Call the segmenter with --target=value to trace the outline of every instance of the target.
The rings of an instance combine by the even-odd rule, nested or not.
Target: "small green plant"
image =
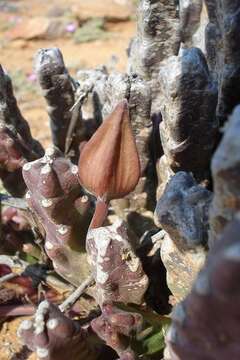
[[[101,39],[105,39],[109,37],[109,33],[106,32],[104,28],[104,19],[102,18],[92,18],[86,22],[79,28],[78,28],[74,34],[74,41],[77,43],[82,43],[89,42]]]

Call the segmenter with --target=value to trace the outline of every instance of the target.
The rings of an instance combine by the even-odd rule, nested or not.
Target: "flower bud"
[[[130,122],[127,100],[124,100],[118,104],[114,110],[104,121],[84,147],[81,153],[79,163],[79,176],[81,184],[92,194],[105,200],[109,200],[123,197],[133,190],[137,184],[140,176],[140,164],[137,150]]]

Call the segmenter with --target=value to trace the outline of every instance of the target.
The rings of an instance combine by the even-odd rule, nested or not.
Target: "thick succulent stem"
[[[89,230],[87,237],[86,245],[94,278],[96,283],[96,290],[95,295],[97,302],[101,305],[107,302],[141,303],[148,284],[147,276],[144,274],[140,260],[136,255],[130,242],[125,224],[123,222],[117,221],[112,226],[94,228]]]
[[[138,15],[138,27],[137,36],[131,45],[130,52],[129,71],[133,74],[137,74],[146,81],[149,81],[152,92],[152,113],[159,113],[159,102],[158,98],[159,90],[158,74],[161,62],[163,60],[168,56],[173,55],[175,51],[176,34],[176,30],[179,22],[175,0],[161,0],[157,1],[153,0],[141,0],[139,3],[137,15]]]
[[[45,239],[44,245],[46,253],[52,260],[56,271],[71,283],[77,286],[89,275],[89,266],[86,260],[85,245],[85,238],[91,219],[91,204],[89,199],[83,192],[78,180],[78,167],[62,156],[61,152],[55,148],[52,147],[47,149],[44,157],[34,162],[27,163],[23,169],[23,173],[24,179],[29,190],[26,197],[29,206],[35,216],[39,228]]]
[[[36,55],[35,64],[35,69],[45,98],[47,102],[52,134],[53,144],[59,148],[64,154],[65,150],[66,140],[69,125],[71,120],[72,114],[70,110],[74,104],[74,93],[71,79],[65,66],[62,54],[58,48],[50,48],[48,49],[40,49]]]
[[[178,305],[172,315],[173,323],[167,338],[172,354],[170,359],[188,360],[239,359],[239,336],[240,326],[238,321],[240,308],[239,303],[240,296],[239,285],[240,262],[239,239],[240,223],[238,214],[236,219],[228,225],[223,235],[219,241],[215,243],[209,254],[205,267],[199,274],[191,292],[183,302]]]
[[[212,245],[221,234],[227,223],[232,220],[236,212],[240,210],[240,190],[239,186],[240,178],[240,143],[239,139],[240,133],[240,105],[234,110],[233,114],[230,118],[223,137],[212,159],[212,170],[214,190],[214,195],[210,213],[210,226],[211,230],[210,235],[210,244]]]
[[[240,103],[240,88],[238,79],[240,74],[239,62],[240,54],[238,43],[238,36],[240,29],[240,21],[239,0],[228,1],[230,0],[206,0],[207,5],[211,22],[207,33],[209,56],[213,64],[213,70],[217,76],[219,83],[219,91],[217,113],[220,123],[223,124],[231,113],[236,105]]]
[[[28,124],[21,114],[14,96],[10,77],[9,77],[0,65],[0,176],[6,189],[14,196],[23,196],[26,186],[24,183],[21,172],[22,167],[27,161],[31,161],[43,155],[43,149],[39,143],[32,138]]]
[[[217,88],[211,78],[205,58],[202,52],[196,48],[182,50],[179,55],[170,57],[163,62],[159,73],[160,87],[162,96],[161,107],[162,116],[163,120],[160,125],[161,139],[164,153],[164,157],[160,160],[159,167],[159,175],[160,179],[164,180],[159,189],[158,196],[160,196],[171,173],[175,173],[180,170],[192,172],[197,181],[201,181],[209,178],[210,168],[210,160],[217,138],[218,124],[216,120],[215,113],[217,101]]]
[[[32,305],[1,305],[0,308],[0,317],[8,317],[25,316],[29,316],[34,314],[36,308]]]
[[[57,307],[47,301],[43,301],[39,305],[33,320],[27,320],[23,321],[18,330],[18,335],[28,347],[31,351],[36,351],[38,358],[46,360],[62,360],[66,359],[66,353],[69,360],[82,360],[86,359],[91,360],[97,360],[99,353],[93,350],[89,344],[87,339],[88,335],[88,331],[81,328],[78,323],[68,318],[64,315],[61,312]]]

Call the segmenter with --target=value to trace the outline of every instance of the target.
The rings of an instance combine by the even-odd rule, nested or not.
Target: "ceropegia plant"
[[[15,198],[6,195],[2,197],[4,203],[11,204],[20,210],[9,208],[3,213],[3,218],[12,230],[17,229],[17,224],[23,224],[19,230],[24,231],[24,223],[28,234],[21,244],[17,242],[11,245],[26,260],[21,260],[22,274],[13,274],[15,266],[9,267],[6,260],[4,277],[10,275],[5,282],[7,290],[12,285],[17,298],[15,286],[21,286],[22,292],[26,288],[29,296],[37,304],[44,296],[47,300],[40,303],[32,320],[26,320],[21,324],[18,333],[25,344],[41,358],[52,360],[64,357],[67,350],[70,359],[97,358],[104,350],[103,342],[113,349],[121,359],[135,359],[146,351],[142,341],[161,331],[167,320],[157,319],[157,326],[152,326],[151,321],[144,317],[141,308],[148,285],[148,278],[136,253],[137,238],[135,234],[129,230],[124,220],[116,220],[112,225],[108,224],[108,213],[111,200],[121,198],[133,191],[141,176],[139,156],[131,124],[128,101],[123,99],[98,128],[89,141],[80,146],[80,158],[77,166],[65,148],[59,145],[58,140],[65,136],[65,143],[70,124],[66,127],[64,135],[60,123],[61,132],[57,131],[57,126],[52,125],[53,140],[54,144],[30,161],[24,160],[24,146],[18,148],[19,155],[12,152],[12,148],[5,146],[2,164],[10,174],[16,169],[10,164],[18,158],[18,168],[22,170],[21,181],[25,190],[25,199]],[[68,308],[63,305],[58,309],[57,305],[61,297],[59,294],[61,286],[65,291],[80,285],[88,277],[93,283],[93,287],[88,289],[88,293],[95,301],[93,307],[100,306],[93,321],[87,321],[87,325],[83,329],[80,322],[71,319],[71,309],[68,316],[61,313]],[[49,98],[46,88],[44,93],[48,102],[52,104],[59,91],[53,87],[58,76],[65,81],[71,81],[63,65],[59,71],[56,57],[63,61],[59,50],[45,50],[38,56],[39,75],[41,87],[52,85]],[[18,146],[18,142],[24,140],[16,133],[11,146]],[[135,303],[138,308],[129,310],[120,307]],[[15,313],[23,314],[25,309],[16,305]],[[70,118],[71,113],[70,109],[64,108],[66,112]],[[54,123],[53,116],[49,109],[50,120]],[[156,351],[162,350],[162,342]],[[41,294],[36,293],[41,285]],[[5,230],[6,241],[10,241]],[[54,73],[47,68],[51,68],[53,65]],[[34,262],[30,267],[27,261]],[[58,275],[64,280],[59,280]]]
[[[0,316],[33,315],[32,319],[23,322],[18,333],[23,342],[42,359],[114,359],[129,360],[158,358],[187,360],[240,359],[238,339],[239,248],[238,242],[240,199],[239,175],[240,167],[239,54],[238,37],[240,24],[239,17],[240,1],[191,0],[187,1],[140,0],[138,11],[138,32],[129,49],[128,73],[109,72],[107,68],[79,71],[76,80],[69,74],[59,49],[40,49],[36,56],[35,69],[47,106],[52,138],[52,145],[45,150],[32,136],[28,124],[21,114],[14,96],[10,76],[0,67],[0,175],[5,190],[2,194],[0,274]],[[173,325],[165,338],[171,317]],[[170,317],[171,306],[176,306]],[[165,339],[167,346],[163,355]]]

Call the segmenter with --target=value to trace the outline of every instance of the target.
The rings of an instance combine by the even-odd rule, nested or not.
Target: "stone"
[[[163,194],[157,203],[155,214],[156,223],[166,231],[177,246],[181,249],[193,249],[198,246],[207,246],[208,240],[209,222],[208,224],[209,209],[212,199],[212,193],[202,186],[198,185],[191,174],[183,172],[179,172],[172,177],[167,185]]]
[[[240,178],[240,106],[237,106],[225,127],[225,133],[213,157],[211,166],[213,179],[214,191],[214,195],[210,213],[210,241],[211,245],[221,234],[226,224],[232,220],[236,212],[240,210],[240,187],[239,189]]]
[[[66,33],[65,28],[66,24],[63,19],[57,18],[53,18],[43,17],[35,17],[27,19],[23,19],[23,21],[18,24],[6,33],[6,36],[11,40],[22,39],[26,40],[39,39],[54,39],[58,38],[62,36]]]
[[[200,248],[192,250],[185,250],[179,249],[167,233],[162,241],[161,250],[161,258],[165,267],[167,271],[167,282],[168,286],[172,293],[174,297],[174,301],[177,302],[183,300],[190,291],[193,284],[196,278],[198,273],[203,266],[206,258],[206,253],[204,249]]]

